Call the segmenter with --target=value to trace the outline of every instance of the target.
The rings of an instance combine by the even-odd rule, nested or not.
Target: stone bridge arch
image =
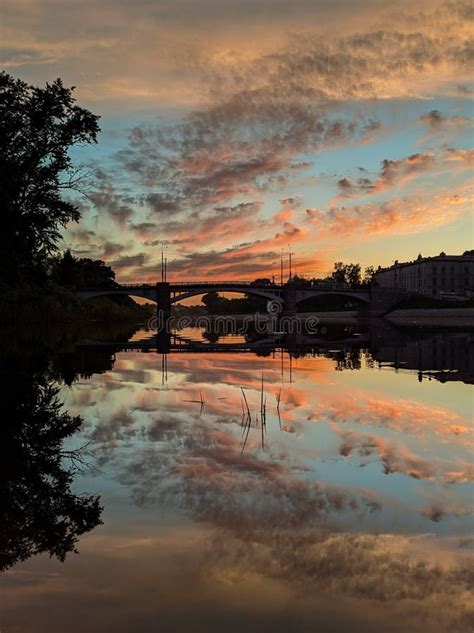
[[[307,289],[297,290],[296,293],[295,302],[299,303],[306,300],[320,296],[328,297],[331,296],[336,296],[345,297],[369,304],[371,299],[369,292],[354,291],[341,289],[340,290],[333,288],[335,289]]]
[[[222,293],[228,293],[245,294],[257,296],[265,298],[269,301],[275,301],[283,304],[284,300],[282,295],[279,291],[272,289],[266,289],[250,286],[214,285],[204,286],[174,291],[172,288],[171,304],[178,302],[191,297],[207,294],[211,292]]]

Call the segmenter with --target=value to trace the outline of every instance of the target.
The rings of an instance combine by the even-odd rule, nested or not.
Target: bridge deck
[[[190,281],[185,281],[167,282],[171,291],[199,287],[217,287],[221,286],[228,287],[239,287],[254,288],[272,290],[283,290],[288,284],[266,283],[258,283],[246,281],[225,280],[221,281],[192,280]],[[108,288],[93,286],[76,286],[75,291],[92,291],[108,289],[108,290],[135,289],[152,289],[156,288],[157,283],[138,283],[117,284]],[[304,286],[297,286],[297,290],[349,290],[352,292],[366,292],[366,289],[356,288],[352,288],[345,284],[336,283],[330,284],[325,282],[322,283]]]

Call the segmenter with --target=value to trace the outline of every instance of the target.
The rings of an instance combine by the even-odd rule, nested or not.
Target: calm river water
[[[188,329],[164,344],[145,331],[40,336],[5,337],[2,367],[5,409],[2,424],[0,503],[0,629],[2,633],[261,632],[470,632],[473,628],[473,432],[474,333],[395,330],[383,323],[365,327],[328,326],[323,335],[304,341],[280,338],[203,337],[201,330]]]

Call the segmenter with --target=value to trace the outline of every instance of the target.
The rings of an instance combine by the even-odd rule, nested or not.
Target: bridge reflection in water
[[[474,383],[474,333],[461,331],[435,332],[405,331],[392,327],[385,321],[372,321],[365,326],[341,325],[329,325],[320,329],[325,333],[313,336],[276,334],[243,339],[228,334],[210,342],[199,337],[177,332],[171,334],[163,333],[155,334],[141,340],[117,341],[89,341],[77,346],[77,353],[100,352],[106,358],[121,352],[134,351],[145,353],[157,353],[167,357],[179,354],[216,354],[220,353],[253,354],[260,357],[269,356],[286,356],[292,359],[308,356],[324,356],[335,361],[337,369],[356,369],[360,367],[362,354],[377,368],[391,367],[397,371],[407,371],[417,374],[418,380],[434,378],[442,382],[459,381],[470,384]]]

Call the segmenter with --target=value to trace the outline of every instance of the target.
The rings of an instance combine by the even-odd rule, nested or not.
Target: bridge
[[[188,298],[213,292],[222,293],[238,293],[266,298],[269,311],[276,312],[295,313],[300,302],[319,296],[339,296],[354,300],[363,307],[361,311],[372,316],[382,316],[387,313],[408,294],[404,291],[377,287],[368,289],[353,288],[345,284],[327,283],[301,287],[290,284],[259,283],[244,281],[179,281],[172,282],[120,284],[110,287],[85,287],[75,288],[76,294],[85,299],[109,295],[125,295],[139,297],[156,303],[158,310],[169,313],[173,304]]]

